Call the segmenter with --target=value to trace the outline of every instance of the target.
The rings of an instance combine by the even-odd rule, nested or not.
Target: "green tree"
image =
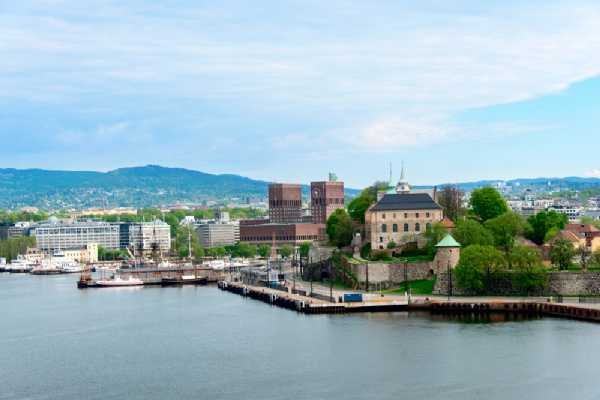
[[[178,257],[183,258],[195,257],[198,252],[201,247],[197,233],[193,226],[189,225],[182,226],[177,223],[173,244],[173,248]],[[192,251],[190,255],[190,253],[190,246]]]
[[[578,247],[575,251],[576,256],[579,260],[580,267],[585,270],[587,270],[591,261],[592,255],[591,249],[584,245]]]
[[[269,256],[271,253],[271,246],[263,244],[260,244],[257,249],[257,253],[260,257],[265,258],[269,257]]]
[[[234,245],[228,246],[225,247],[226,253],[233,257],[240,258],[251,258],[255,256],[257,252],[257,247],[253,245],[247,243],[239,242]]]
[[[375,182],[373,185],[365,189],[355,198],[348,204],[348,212],[353,221],[363,224],[365,223],[365,215],[366,211],[371,205],[377,201],[377,193],[382,190],[387,190],[389,184],[386,182]]]
[[[435,254],[436,250],[435,245],[441,241],[445,237],[448,232],[446,228],[440,223],[435,223],[428,226],[424,232],[424,236],[427,240],[426,252],[430,255]]]
[[[200,246],[198,246],[193,248],[193,257],[195,262],[201,262],[203,258],[205,255],[205,250]]]
[[[371,252],[370,256],[370,260],[373,261],[390,261],[393,259],[392,258],[386,251],[382,250],[376,250]]]
[[[572,243],[566,239],[558,238],[552,245],[550,252],[550,256],[551,262],[559,267],[559,269],[563,270],[567,269],[572,262],[575,255],[575,249]]]
[[[491,232],[485,228],[482,224],[475,220],[471,219],[463,219],[456,222],[456,226],[452,234],[455,239],[464,247],[476,244],[479,245],[494,245],[494,238]]]
[[[597,268],[600,267],[600,250],[597,250],[597,251],[593,253],[590,259],[590,266]]]
[[[472,245],[467,247],[461,252],[460,261],[455,269],[455,273],[459,286],[471,292],[478,293],[483,293],[494,275],[502,271],[506,268],[506,262],[501,252],[492,246]]]
[[[107,249],[101,246],[98,246],[98,259],[101,261],[109,261],[127,259],[128,257],[126,250],[120,249],[110,250],[112,249]]]
[[[309,256],[311,245],[311,243],[309,242],[304,242],[300,244],[299,249],[299,253],[300,257],[304,258],[308,258]]]
[[[293,250],[292,246],[288,245],[284,245],[280,247],[279,252],[282,258],[286,259],[290,257],[292,255],[293,251]]]
[[[207,256],[212,257],[222,257],[226,255],[226,251],[224,247],[220,246],[216,247],[213,247],[205,249],[205,252]]]
[[[15,259],[21,254],[25,254],[28,248],[36,247],[36,242],[35,237],[25,236],[23,237],[16,237],[3,240],[0,240],[0,257],[4,258],[8,261]]]
[[[529,217],[527,221],[531,227],[527,235],[528,238],[539,245],[543,244],[548,234],[552,230],[563,230],[568,221],[567,215],[559,213],[553,210],[549,211],[550,212],[542,211]]]
[[[393,249],[397,247],[397,243],[393,242],[395,241],[389,241],[387,245],[387,249]]]
[[[494,238],[494,244],[502,250],[509,261],[510,266],[510,253],[514,246],[516,237],[522,234],[525,228],[525,224],[522,217],[513,212],[507,212],[490,220],[486,221],[485,226],[492,234]]]
[[[534,249],[523,246],[515,246],[510,254],[513,271],[512,278],[513,286],[521,292],[528,295],[544,288],[547,282],[547,276],[545,268],[542,263],[539,253]]]
[[[351,243],[353,236],[353,231],[351,218],[344,209],[336,209],[327,220],[326,229],[327,234],[331,243],[339,248],[349,245]]]
[[[484,222],[490,219],[495,218],[507,212],[508,208],[506,202],[499,192],[493,188],[489,187],[483,187],[485,188],[475,189],[471,194],[470,205],[474,214],[480,218],[480,220]]]

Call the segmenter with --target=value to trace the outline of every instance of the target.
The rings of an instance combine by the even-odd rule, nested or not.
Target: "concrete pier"
[[[307,314],[332,314],[362,312],[425,311],[433,313],[454,314],[470,314],[503,313],[536,316],[545,316],[567,318],[593,322],[600,322],[600,304],[562,304],[536,299],[501,299],[465,298],[449,300],[431,299],[417,299],[411,303],[396,296],[376,298],[361,302],[352,303],[334,302],[282,290],[264,287],[253,286],[235,282],[220,281],[217,286],[222,290],[261,301],[279,307]]]

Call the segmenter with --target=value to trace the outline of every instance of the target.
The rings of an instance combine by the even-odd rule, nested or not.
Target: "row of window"
[[[301,201],[299,200],[271,200],[270,202],[270,206],[281,207],[301,207]]]
[[[420,218],[421,213],[417,212],[413,214],[415,218]],[[431,213],[430,212],[426,212],[425,215],[426,218],[430,218],[431,217]],[[382,213],[381,216],[382,220],[386,218],[386,213]],[[405,219],[409,218],[409,213],[404,213],[404,217]],[[396,219],[397,215],[396,213],[393,213],[392,216],[393,219]]]
[[[405,232],[409,232],[410,231],[410,227],[408,223],[405,223],[403,227],[403,231]],[[415,226],[414,231],[419,232],[421,231],[421,224],[416,222]],[[395,224],[392,224],[392,232],[397,233],[398,231],[398,224],[393,223]],[[386,233],[388,228],[387,224],[382,224],[381,227],[381,232]],[[426,225],[426,230],[430,229],[432,224],[428,223]]]
[[[328,199],[320,198],[313,198],[312,201],[312,205],[323,205],[340,204],[344,204],[344,199],[342,198],[326,198]]]
[[[312,240],[317,240],[319,236],[315,235],[303,235],[291,236],[285,235],[283,236],[276,236],[274,240],[281,241],[291,241]],[[267,242],[273,240],[272,236],[243,236],[240,241],[252,242],[263,241]]]

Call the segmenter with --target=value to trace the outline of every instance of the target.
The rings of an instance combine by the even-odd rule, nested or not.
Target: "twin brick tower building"
[[[240,222],[240,240],[256,244],[298,244],[306,241],[323,240],[325,236],[325,225],[328,218],[336,209],[344,207],[344,183],[336,180],[333,175],[328,181],[311,182],[310,187],[310,213],[303,211],[302,198],[302,185],[296,184],[275,183],[269,185],[269,220],[249,220]]]

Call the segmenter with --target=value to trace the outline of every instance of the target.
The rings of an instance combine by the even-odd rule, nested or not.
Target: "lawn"
[[[404,294],[409,286],[412,294],[417,295],[431,295],[432,293],[435,282],[435,278],[430,280],[421,280],[409,281],[407,286],[407,283],[402,283],[399,287],[390,289],[383,291],[384,294]]]

